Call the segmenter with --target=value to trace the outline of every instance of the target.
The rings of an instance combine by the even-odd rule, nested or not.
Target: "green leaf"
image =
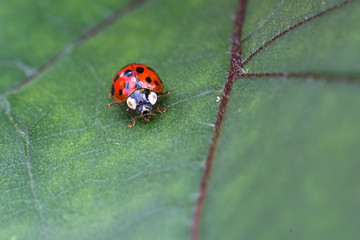
[[[359,213],[360,191],[357,184],[360,180],[358,175],[360,150],[359,146],[360,140],[360,84],[342,83],[318,82],[313,79],[279,78],[262,78],[246,80],[241,79],[234,83],[215,159],[203,216],[202,233],[204,239],[356,239],[359,234],[357,225]],[[252,72],[282,72],[313,73],[334,76],[356,76],[360,79],[359,69],[360,59],[359,51],[354,51],[360,40],[360,33],[357,24],[360,20],[360,2],[355,2],[324,15],[288,33],[271,44],[249,62],[245,68]],[[245,58],[267,41],[290,26],[303,20],[305,15],[309,17],[343,1],[299,1],[295,3],[291,1],[249,1],[247,8],[243,35],[245,36],[282,3],[274,15],[263,27],[244,42],[243,49]]]
[[[0,132],[0,239],[186,239],[190,236],[193,213],[219,107],[217,97],[221,97],[229,68],[229,47],[237,1],[195,0],[179,1],[85,1],[73,3],[67,0],[55,5],[36,0],[23,2],[6,1],[7,8],[0,10],[0,18],[9,23],[0,41],[3,51],[0,56],[3,61],[0,79]],[[200,236],[205,239],[355,239],[359,234],[357,226],[360,191],[356,184],[360,180],[357,175],[360,137],[360,111],[359,84],[286,77],[273,78],[239,79],[233,85],[214,160],[204,205]],[[360,8],[359,2],[352,2],[290,31],[259,52],[245,67],[251,73],[297,73],[359,78],[360,56],[356,50],[360,39],[358,27]],[[130,122],[123,107],[106,108],[111,101],[107,98],[113,74],[123,66],[132,62],[145,63],[156,70],[171,93],[163,98],[163,105],[169,110],[149,123],[139,120],[133,128],[125,128]],[[280,31],[343,1],[313,1],[253,0],[248,2],[242,36],[252,33],[242,44],[245,59]],[[26,78],[22,70],[9,68],[8,60],[18,60],[35,70],[85,32],[122,6],[127,10],[112,22],[62,54],[56,62],[50,62],[44,70],[18,89],[13,88]],[[130,9],[125,8],[128,2],[134,6]]]
[[[213,130],[211,126],[215,120],[218,106],[217,99],[221,92],[228,67],[228,38],[231,31],[234,2],[220,3],[214,0],[210,5],[208,1],[190,1],[179,4],[174,1],[149,1],[128,12],[99,34],[86,41],[19,90],[4,96],[1,102],[1,132],[0,225],[0,239],[119,239],[143,239],[148,237],[150,232],[154,239],[183,239],[190,234],[190,224],[203,162]],[[122,67],[131,62],[145,63],[155,69],[161,77],[167,90],[172,90],[170,95],[163,97],[163,105],[169,109],[148,124],[141,120],[130,130],[125,127],[131,122],[123,107],[106,108],[111,101],[108,97],[113,75]],[[209,25],[215,30],[209,32]]]
[[[0,57],[0,94],[13,87],[26,77],[31,76],[43,63],[51,58],[55,55],[62,49],[67,49],[73,47],[75,40],[88,29],[113,12],[114,9],[121,8],[128,0],[104,0],[100,2],[95,0],[61,1],[56,2],[52,1],[38,0],[20,0],[16,1],[8,0],[2,0],[0,11],[0,27],[1,31],[0,44],[1,48]]]

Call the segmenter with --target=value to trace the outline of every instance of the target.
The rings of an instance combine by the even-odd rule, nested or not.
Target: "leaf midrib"
[[[244,68],[254,57],[260,53],[270,45],[288,33],[293,31],[301,26],[342,7],[356,0],[347,0],[339,4],[337,4],[322,11],[291,26],[263,44],[262,46],[257,49],[244,61],[242,57],[242,43],[247,40],[248,36],[241,40],[242,30],[246,8],[247,0],[239,0],[234,26],[234,30],[232,40],[230,66],[227,80],[223,90],[223,95],[221,99],[214,130],[212,137],[211,142],[205,163],[205,166],[201,180],[198,195],[192,226],[191,239],[195,240],[199,239],[201,221],[204,202],[206,197],[206,192],[208,187],[208,183],[211,176],[212,164],[216,153],[218,142],[220,136],[228,101],[230,96],[233,83],[237,80],[245,78],[261,78],[272,77],[293,78],[293,77],[306,79],[308,78],[312,78],[316,80],[335,81],[350,81],[348,82],[359,80],[358,78],[351,76],[342,76],[320,75],[309,73],[288,73],[284,72],[280,73],[251,73],[245,72]]]
[[[342,78],[353,79],[346,76],[336,76],[307,74],[289,73],[243,73],[244,66],[250,62],[254,57],[271,44],[282,36],[306,23],[326,14],[356,0],[348,0],[327,9],[314,16],[304,20],[290,27],[273,38],[256,50],[244,61],[242,58],[242,50],[241,32],[244,19],[246,0],[239,0],[239,7],[235,24],[232,43],[232,49],[229,74],[223,90],[223,96],[221,100],[209,150],[203,177],[201,181],[209,181],[211,170],[211,165],[217,150],[217,143],[221,133],[221,129],[226,111],[227,105],[231,92],[231,86],[237,79],[256,77],[267,77],[280,76],[286,78],[296,77],[301,78],[316,78],[323,79],[328,81],[333,80],[342,80]],[[17,91],[33,80],[49,68],[51,67],[75,48],[94,37],[102,31],[113,24],[118,18],[144,4],[147,0],[134,0],[127,4],[128,5],[119,9],[101,22],[81,35],[74,41],[61,50],[52,58],[36,70],[33,74],[26,78],[18,85],[6,93],[5,96],[9,94]],[[10,108],[4,96],[1,101],[9,120],[12,124],[19,135],[23,138],[27,156],[29,181],[30,187],[32,191],[36,207],[41,218],[41,204],[37,198],[36,193],[32,185],[33,183],[31,172],[30,157],[28,147],[30,143],[25,132],[21,130],[13,119],[8,109]],[[200,189],[203,188],[204,192],[200,208],[200,214],[206,194],[206,186],[201,185]],[[193,233],[196,227],[198,232],[201,222],[200,218],[195,226],[193,222]],[[198,239],[198,234],[194,239]],[[238,16],[242,14],[242,17]],[[211,92],[218,90],[212,90]],[[186,101],[186,99],[180,101]],[[177,102],[172,105],[176,105]],[[204,174],[206,176],[204,180]]]

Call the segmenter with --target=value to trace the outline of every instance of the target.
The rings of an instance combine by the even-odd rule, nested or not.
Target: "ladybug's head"
[[[149,119],[152,114],[152,105],[156,104],[158,98],[156,93],[146,89],[135,90],[128,98],[126,102],[129,108],[137,111],[137,113],[145,119]]]
[[[143,105],[139,105],[136,110],[137,110],[137,113],[146,119],[150,118],[152,109],[151,104],[141,104]]]

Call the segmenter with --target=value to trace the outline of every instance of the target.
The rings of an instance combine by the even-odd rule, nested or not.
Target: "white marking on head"
[[[136,108],[136,103],[135,99],[134,99],[130,97],[129,97],[126,102],[129,108],[133,109],[134,111]]]
[[[157,94],[154,92],[150,92],[150,95],[149,93],[148,98],[149,102],[153,105],[157,102]]]
[[[146,118],[150,117],[151,113],[150,115],[150,111],[147,107],[143,106],[141,111],[141,115],[145,118]]]

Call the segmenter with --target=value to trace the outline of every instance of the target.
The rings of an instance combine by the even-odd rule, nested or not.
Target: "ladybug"
[[[120,105],[127,105],[126,113],[133,122],[126,127],[131,127],[135,125],[136,121],[136,118],[141,117],[147,122],[149,122],[151,116],[155,117],[157,116],[154,112],[164,113],[168,109],[160,109],[160,100],[159,95],[167,95],[170,91],[163,92],[163,84],[156,72],[148,66],[143,64],[138,64],[132,63],[124,67],[115,74],[112,81],[110,96],[116,101],[107,106],[110,107],[117,104]],[[130,113],[131,110],[135,110],[137,114],[134,118]],[[158,103],[157,108],[153,111],[153,106]]]

